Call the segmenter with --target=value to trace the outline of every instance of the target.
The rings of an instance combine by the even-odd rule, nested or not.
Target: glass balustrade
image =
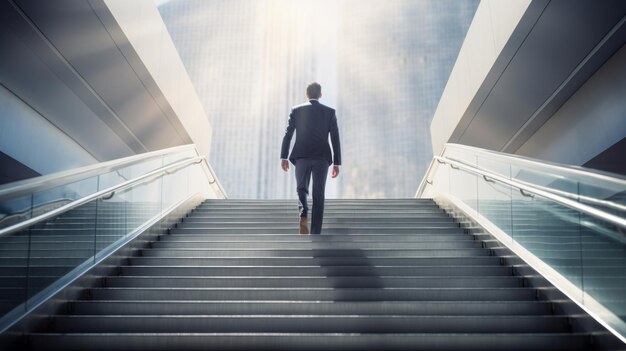
[[[514,157],[479,149],[448,144],[439,161],[434,161],[418,193],[418,197],[435,197],[461,208],[481,224],[496,228],[503,234],[500,239],[524,259],[530,257],[549,269],[539,271],[599,320],[622,336],[626,338],[626,228],[617,224],[542,195],[543,191],[591,208],[599,209],[618,218],[626,218],[626,212],[622,210],[626,192],[626,180],[620,176],[594,172],[579,168],[548,164],[542,165],[539,161]],[[531,254],[525,257],[524,252]]]
[[[171,210],[183,201],[198,193],[210,198],[224,196],[207,175],[207,165],[197,161],[184,163],[198,158],[194,148],[184,148],[181,152],[166,153],[82,179],[75,180],[25,195],[19,193],[13,198],[6,194],[0,203],[5,233],[0,236],[0,327],[6,326],[12,319],[28,311],[53,293],[62,278],[88,268],[107,255],[146,224]],[[77,207],[16,232],[10,232],[11,226],[46,213],[54,209],[99,192],[104,192],[101,196]],[[108,189],[169,166],[167,170],[116,191],[105,193]]]

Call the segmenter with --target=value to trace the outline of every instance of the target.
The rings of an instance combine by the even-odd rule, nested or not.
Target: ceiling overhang
[[[533,19],[527,25],[518,25],[475,95],[450,137],[448,142],[457,143],[510,153],[515,153],[609,58],[626,42],[626,2],[617,0],[605,1],[589,1],[583,0],[569,1],[554,0],[550,1],[533,1],[526,14]],[[522,18],[521,23],[529,22]]]
[[[9,54],[5,55],[0,82],[44,117],[68,135],[100,161],[191,143],[191,139],[170,104],[105,4],[102,0],[77,1],[73,0],[37,1],[29,0],[2,0],[0,4],[0,18],[3,24],[1,29],[5,32],[1,50],[8,50]]]

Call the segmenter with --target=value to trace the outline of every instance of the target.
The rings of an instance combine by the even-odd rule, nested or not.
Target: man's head
[[[322,96],[321,90],[321,86],[320,84],[316,82],[312,82],[307,86],[306,93],[308,99],[318,99]]]

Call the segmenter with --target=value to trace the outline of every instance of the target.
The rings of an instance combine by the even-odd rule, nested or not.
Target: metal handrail
[[[209,180],[209,184],[211,185],[215,185],[220,193],[221,193],[224,199],[228,199],[228,196],[224,188],[216,175],[216,174],[212,167],[209,163],[206,157],[202,163],[204,167],[203,168],[204,171],[210,179]],[[200,155],[196,148],[196,153],[199,157]]]
[[[133,165],[157,157],[187,150],[195,150],[195,144],[189,144],[140,154],[87,166],[59,172],[34,178],[7,184],[0,187],[0,201],[39,191],[56,187],[62,185],[71,183],[104,173],[118,170],[119,168]]]
[[[421,197],[421,196],[427,185],[432,185],[432,181],[427,179],[429,178],[428,177],[431,173],[436,165],[434,164],[437,163],[441,163],[434,157],[433,157],[426,171],[424,176],[419,184],[415,194],[414,197],[417,198]],[[440,155],[442,157],[445,151],[445,145]]]
[[[548,191],[568,198],[575,199],[581,202],[585,202],[598,205],[599,206],[610,208],[620,211],[626,212],[626,206],[619,203],[616,203],[611,201],[603,200],[579,194],[577,194],[561,190],[538,185],[536,183],[531,185],[539,189]],[[527,184],[531,184],[531,183],[520,181],[522,183]]]
[[[585,176],[598,179],[604,182],[609,182],[618,184],[626,187],[626,178],[617,178],[621,175],[615,174],[607,174],[604,172],[592,170],[593,171],[574,166],[559,164],[547,161],[541,161],[517,155],[513,155],[479,148],[460,144],[449,143],[445,145],[444,150],[448,148],[466,150],[476,153],[485,154],[490,156],[494,156],[509,160],[512,159],[523,163],[530,164],[544,168],[548,168],[560,171],[561,172]]]
[[[183,160],[147,173],[143,175],[121,183],[71,202],[56,209],[8,227],[0,229],[0,237],[8,235],[22,230],[62,214],[99,198],[104,197],[114,192],[118,192],[138,184],[146,182],[151,179],[164,173],[168,173],[171,169],[184,167],[190,164],[195,164],[200,163],[205,160],[205,156],[198,156],[193,158]]]
[[[443,157],[437,156],[433,158],[442,163],[457,167],[465,170],[480,176],[485,176],[491,179],[508,185],[532,194],[548,199],[586,214],[617,226],[626,229],[626,219],[606,212],[591,206],[585,205],[549,191],[543,190],[532,185],[507,178],[498,174],[458,161]]]
[[[447,143],[438,157],[445,157],[447,149],[457,149],[469,151],[476,154],[484,154],[490,156],[494,156],[507,161],[512,160],[545,168],[549,168],[567,173],[594,178],[603,181],[626,187],[626,179],[617,178],[618,175],[611,175],[598,171],[593,171],[571,166],[557,164],[545,161],[540,161],[516,155],[511,155],[502,153],[459,144]],[[538,188],[542,188],[554,193],[567,197],[574,198],[589,203],[610,208],[621,211],[626,211],[626,206],[608,200],[600,199],[578,194],[569,193],[561,190],[539,186],[535,184],[532,185]],[[428,178],[436,166],[435,162],[442,163],[434,157],[427,170],[424,177],[420,183],[414,197],[420,197],[429,182]],[[522,183],[528,184],[528,183],[520,181]]]

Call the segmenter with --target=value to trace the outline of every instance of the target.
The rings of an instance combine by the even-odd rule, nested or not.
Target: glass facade
[[[338,84],[340,93],[338,107],[343,135],[343,155],[345,171],[341,180],[340,193],[345,198],[380,198],[409,197],[413,195],[432,158],[430,123],[479,1],[416,1],[368,2],[366,7],[360,0],[341,1],[341,16]]]
[[[280,145],[290,107],[304,101],[304,89],[310,81],[319,81],[323,88],[322,102],[337,109],[342,141],[344,165],[339,180],[327,181],[327,197],[408,197],[413,195],[431,157],[429,124],[479,1],[419,1],[367,2],[347,0],[310,2],[295,0],[228,0],[189,0],[164,2],[159,9],[213,126],[213,143],[209,159],[232,198],[296,198],[294,176],[281,171],[278,160]]]

